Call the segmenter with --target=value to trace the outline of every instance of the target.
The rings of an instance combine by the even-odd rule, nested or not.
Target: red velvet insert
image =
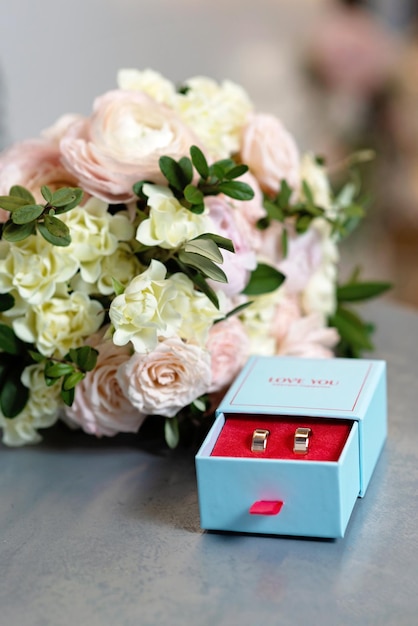
[[[336,419],[307,418],[303,417],[243,415],[226,416],[226,421],[212,451],[211,456],[281,459],[320,461],[338,461],[351,429],[352,422]],[[310,427],[312,431],[308,453],[304,455],[293,454],[293,445],[295,430],[299,427]],[[266,429],[270,431],[265,452],[251,452],[251,446],[253,431],[257,428]]]

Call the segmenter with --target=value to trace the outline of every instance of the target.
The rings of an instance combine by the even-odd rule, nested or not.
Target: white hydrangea
[[[64,252],[62,248],[51,245],[41,235],[32,235],[22,241],[11,244],[5,241],[0,242],[0,293],[16,291],[22,299],[31,305],[39,305],[49,300],[53,295],[58,284],[68,282],[77,271],[79,266],[77,258]]]
[[[211,222],[206,214],[196,214],[182,206],[174,196],[170,189],[158,185],[146,184],[143,187],[143,193],[149,198],[147,203],[150,208],[149,217],[139,224],[136,234],[136,238],[141,244],[149,246],[159,246],[166,249],[172,249],[191,239],[211,230]]]
[[[99,329],[103,320],[103,307],[99,302],[90,299],[86,294],[79,292],[74,292],[68,295],[62,290],[49,300],[28,310],[24,316],[13,320],[13,328],[17,336],[22,340],[29,343],[34,343],[41,354],[49,356],[63,357],[70,348],[75,348],[84,344],[84,340]]]
[[[111,296],[114,292],[114,288],[113,279],[115,279],[124,285],[128,284],[132,277],[138,274],[144,269],[128,244],[121,242],[115,252],[109,256],[103,257],[101,264],[101,274],[95,283],[87,283],[83,281],[80,274],[77,274],[71,282],[71,288],[75,291],[80,291],[87,294],[95,294],[99,293],[106,296]]]
[[[102,272],[102,265],[105,258],[114,254],[118,248],[119,242],[129,241],[134,235],[134,228],[126,212],[122,212],[112,215],[108,210],[108,204],[96,198],[90,198],[84,206],[75,208],[62,216],[70,230],[72,241],[70,245],[65,248],[65,254],[78,260],[80,267],[81,279],[88,283],[93,283],[100,279]]]
[[[9,446],[19,446],[37,443],[42,439],[37,429],[47,428],[53,425],[58,419],[61,405],[59,395],[61,386],[57,385],[48,388],[45,383],[43,371],[43,365],[36,364],[26,367],[23,372],[21,379],[24,385],[30,389],[30,393],[28,401],[22,412],[16,417],[12,419],[6,418],[0,413],[0,427],[3,432],[2,442]]]
[[[149,69],[142,71],[127,68],[119,70],[117,77],[117,83],[119,88],[124,90],[141,91],[150,96],[160,103],[171,105],[175,102],[176,89],[172,82],[165,78],[159,73],[153,70]]]
[[[211,156],[216,159],[228,157],[239,150],[241,132],[243,127],[246,123],[253,106],[247,94],[243,88],[230,81],[225,81],[220,84],[211,79],[204,77],[196,77],[186,81],[185,85],[187,89],[186,94],[177,94],[175,106],[182,119],[195,133]]]
[[[205,341],[210,327],[215,319],[219,316],[219,312],[203,293],[198,292],[193,288],[193,284],[183,273],[166,278],[167,269],[160,261],[152,260],[151,264],[144,272],[133,279],[124,292],[113,300],[109,312],[110,318],[115,330],[113,340],[116,345],[125,345],[131,340],[136,352],[145,353],[154,350],[160,338],[168,338],[176,335],[186,339],[191,338],[201,343]]]

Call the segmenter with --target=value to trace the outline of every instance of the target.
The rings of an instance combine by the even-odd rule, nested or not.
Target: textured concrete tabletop
[[[0,449],[0,626],[67,626],[75,623],[82,626],[273,625],[414,625],[418,623],[418,356],[418,314],[381,302],[368,309],[368,317],[378,323],[376,358],[388,360],[389,394],[389,438],[365,498],[357,501],[345,539],[333,541],[307,540],[201,532],[199,522],[193,455],[158,453],[147,450],[136,438],[96,441],[76,432],[49,438],[38,447],[21,449]]]

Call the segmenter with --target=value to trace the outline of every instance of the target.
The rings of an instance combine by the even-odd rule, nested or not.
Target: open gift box
[[[387,428],[386,365],[384,361],[345,359],[306,359],[287,357],[259,357],[251,358],[231,387],[216,412],[216,419],[196,456],[196,464],[201,526],[206,529],[285,535],[332,538],[343,537],[357,498],[364,495],[386,438]],[[297,428],[310,428],[309,444],[306,454],[294,453],[295,434]],[[255,429],[267,430],[265,451],[251,451]]]

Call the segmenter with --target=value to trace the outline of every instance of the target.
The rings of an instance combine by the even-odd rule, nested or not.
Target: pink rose
[[[76,122],[69,126],[60,143],[64,164],[75,176],[82,187],[97,197],[111,203],[127,202],[133,199],[132,185],[141,180],[149,180],[156,183],[167,183],[159,168],[159,158],[163,155],[171,156],[177,160],[188,153],[190,146],[198,142],[191,130],[182,123],[175,112],[141,92],[115,90],[106,93],[95,100],[92,117]]]
[[[60,160],[60,153],[56,144],[50,140],[34,139],[15,144],[1,153],[0,158],[0,195],[7,195],[13,185],[22,185],[31,191],[37,201],[44,202],[40,189],[42,185],[47,185],[53,189],[64,186],[76,186],[76,179],[66,171]],[[0,209],[0,221],[4,222],[9,218],[10,213]]]
[[[289,237],[288,244],[288,251],[286,257],[279,262],[278,268],[286,277],[285,285],[288,293],[299,293],[304,290],[310,279],[318,268],[322,260],[322,244],[321,237],[317,230],[311,228],[305,234]]]
[[[329,358],[333,356],[333,351],[339,340],[339,335],[335,328],[329,328],[324,326],[323,316],[317,312],[303,317],[299,306],[295,298],[287,298],[278,305],[272,326],[271,331],[276,340],[276,353],[280,355],[316,358]]]
[[[239,211],[231,206],[225,196],[220,195],[216,196],[208,196],[205,200],[205,204],[209,211],[209,216],[214,224],[214,232],[224,237],[231,239],[234,245],[235,251],[234,253],[222,249],[222,254],[224,261],[221,267],[227,276],[228,282],[224,283],[211,283],[214,288],[221,290],[229,296],[233,296],[241,292],[248,281],[250,271],[256,267],[256,257],[254,252],[251,247],[251,240],[246,235],[248,231],[245,227],[244,219],[240,217]]]
[[[262,190],[270,194],[274,194],[278,192],[282,180],[286,180],[290,187],[297,190],[300,184],[299,171],[300,167],[298,150],[294,139],[279,120],[272,115],[260,113],[251,115],[250,120],[243,131],[241,142],[240,157],[243,163],[248,165],[252,174],[256,177]]]
[[[184,343],[179,337],[173,337],[159,343],[153,352],[146,354],[134,353],[129,360],[119,368],[118,377],[119,384],[125,395],[140,412],[146,414],[173,417],[182,409],[198,397],[207,392],[211,382],[211,376],[210,355],[197,346]]]
[[[130,350],[126,347],[116,347],[112,341],[104,341],[95,346],[99,353],[98,360],[95,369],[87,374],[85,378],[77,385],[73,405],[65,408],[65,417],[72,423],[79,425],[85,432],[99,436],[113,436],[120,432],[137,432],[146,416],[132,405],[119,384],[117,374],[119,369],[130,357]]]
[[[212,379],[209,391],[214,392],[221,390],[230,385],[246,361],[249,355],[249,341],[244,328],[239,319],[235,317],[231,317],[214,325],[210,332],[207,347],[211,355]]]

